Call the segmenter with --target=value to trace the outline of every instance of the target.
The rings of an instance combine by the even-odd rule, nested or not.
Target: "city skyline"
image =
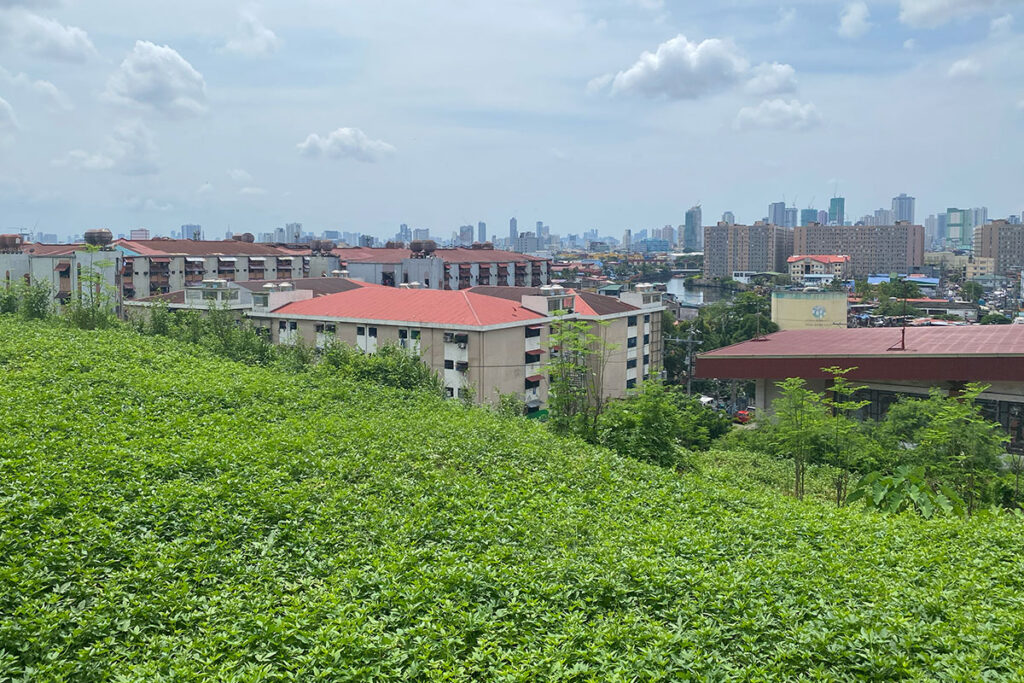
[[[786,197],[788,207],[826,209],[833,194],[847,197],[847,220],[873,212],[902,191],[916,197],[917,220],[951,206],[988,206],[993,218],[1024,211],[1018,185],[1024,168],[1024,68],[1017,56],[1022,40],[1011,13],[1020,3],[935,0],[782,4],[748,0],[701,6],[658,0],[637,0],[619,5],[593,0],[558,0],[482,8],[452,2],[333,6],[315,0],[258,5],[185,2],[140,13],[123,0],[96,5],[10,0],[0,6],[0,227],[68,235],[103,226],[122,233],[142,226],[161,233],[186,223],[202,224],[206,233],[265,232],[297,220],[313,230],[348,230],[385,237],[404,222],[445,234],[481,220],[500,227],[514,214],[530,226],[538,216],[558,234],[683,224],[686,208],[700,202],[707,217],[731,211],[742,224],[762,219],[768,203]],[[877,164],[891,150],[899,150],[898,163]]]

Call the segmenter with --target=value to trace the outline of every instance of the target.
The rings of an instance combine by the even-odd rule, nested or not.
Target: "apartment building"
[[[903,222],[888,226],[828,226],[816,224],[795,227],[793,234],[793,249],[796,254],[845,254],[851,257],[850,270],[851,277],[864,278],[873,273],[912,273],[920,270],[924,264],[924,226]]]
[[[795,255],[787,258],[788,272],[794,283],[813,284],[828,283],[835,279],[845,280],[850,277],[850,266],[851,258],[847,255]]]
[[[974,228],[974,255],[978,257],[992,259],[995,275],[1014,275],[1024,269],[1024,225],[1018,224],[1012,224],[1002,218]]]
[[[480,286],[539,287],[550,283],[550,260],[520,253],[493,249],[489,244],[475,245],[470,248],[439,249],[432,247],[433,243],[414,240],[411,248],[337,248],[332,253],[340,259],[343,268],[349,271],[351,277],[371,283],[389,286],[418,283],[421,288],[445,290],[462,290]]]
[[[704,226],[704,278],[732,278],[734,273],[786,272],[788,257],[793,254],[793,231],[779,226],[759,221],[752,225],[737,225],[720,221],[714,226]]]
[[[17,282],[45,285],[49,287],[56,303],[66,303],[89,282],[95,287],[111,294],[116,303],[120,291],[121,253],[106,246],[91,246],[84,244],[69,244],[63,245],[24,243],[18,235],[0,235],[0,287],[11,287]],[[83,280],[83,275],[89,275],[90,281]]]
[[[548,390],[545,366],[554,351],[549,340],[559,311],[566,311],[561,318],[592,322],[591,330],[605,341],[609,350],[604,362],[594,369],[604,398],[618,398],[644,380],[661,377],[661,295],[645,284],[621,299],[564,289],[558,286],[532,287],[480,286],[461,291],[393,288],[359,282],[346,291],[265,308],[256,305],[249,315],[275,343],[288,344],[301,342],[320,348],[336,340],[372,354],[387,343],[399,346],[415,354],[442,377],[447,394],[452,397],[473,396],[478,403],[495,403],[502,393],[522,396],[530,412],[540,412],[546,403]]]

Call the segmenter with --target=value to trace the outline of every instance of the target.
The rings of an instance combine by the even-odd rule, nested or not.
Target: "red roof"
[[[260,243],[252,243],[236,240],[206,241],[179,239],[127,240],[123,239],[115,241],[115,245],[141,256],[187,255],[200,256],[213,256],[217,255],[234,256],[238,255],[269,256],[275,255],[288,256],[300,254],[309,254],[308,250],[298,251]]]
[[[698,355],[696,374],[701,377],[746,378],[825,377],[820,368],[830,366],[857,367],[848,377],[857,380],[894,379],[975,381],[1024,381],[1024,326],[1012,325],[916,327],[906,330],[905,350],[899,350],[903,330],[896,328],[817,329],[780,331],[758,340],[751,340]]]
[[[275,314],[303,316],[379,320],[471,326],[487,326],[541,319],[545,317],[522,306],[520,302],[464,291],[456,291],[375,287],[361,288],[288,304],[275,310]]]
[[[811,259],[826,264],[832,264],[850,262],[851,258],[849,255],[794,255],[787,258],[787,263],[793,263],[805,259]]]
[[[26,243],[21,246],[22,253],[30,253],[35,256],[59,256],[70,255],[75,251],[83,248],[83,244],[54,244]]]

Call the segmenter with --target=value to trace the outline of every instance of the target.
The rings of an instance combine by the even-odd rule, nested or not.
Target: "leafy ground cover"
[[[430,395],[355,383],[326,365],[300,374],[239,365],[172,340],[142,337],[122,330],[83,332],[0,316],[0,676],[0,680],[474,680],[885,679],[1010,680],[1024,678],[1024,533],[1009,515],[923,520],[912,514],[887,516],[780,497],[747,474],[680,474],[560,437],[524,419],[508,419]]]

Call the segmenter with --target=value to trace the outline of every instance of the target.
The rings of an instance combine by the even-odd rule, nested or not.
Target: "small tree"
[[[781,396],[773,402],[772,432],[775,436],[777,452],[787,454],[792,458],[794,466],[794,496],[802,500],[804,495],[804,483],[807,463],[828,448],[826,415],[821,394],[808,389],[803,379],[793,377],[777,383],[781,390]]]
[[[828,463],[837,469],[833,482],[834,483],[837,507],[843,505],[846,499],[851,470],[855,469],[860,453],[858,442],[862,440],[856,424],[850,417],[852,413],[871,403],[866,400],[853,400],[854,393],[866,387],[853,385],[844,377],[857,367],[843,369],[837,366],[832,366],[821,369],[832,377],[831,395],[823,398],[822,403],[832,411],[832,444],[829,452]]]
[[[683,438],[686,425],[669,391],[660,382],[648,381],[626,399],[611,402],[598,418],[597,441],[621,454],[656,464],[673,466],[680,465],[679,441]]]
[[[610,354],[617,347],[593,331],[608,325],[603,321],[597,321],[594,328],[591,322],[567,319],[561,314],[552,324],[552,331],[549,337],[549,360],[547,366],[549,381],[548,406],[550,427],[558,434],[575,433],[589,440],[593,440],[597,425],[597,419],[605,405],[602,390],[604,374]]]

